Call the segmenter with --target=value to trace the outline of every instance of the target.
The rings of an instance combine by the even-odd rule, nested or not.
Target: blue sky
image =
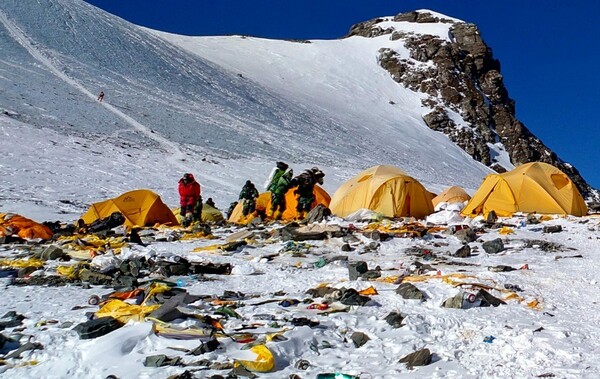
[[[600,11],[600,2],[586,0],[537,2],[529,1],[491,1],[441,0],[437,1],[349,0],[307,0],[303,1],[275,0],[86,0],[86,1],[134,23],[156,29],[185,35],[217,35],[240,34],[282,39],[330,39],[343,36],[354,23],[381,16],[388,16],[417,9],[431,9],[478,25],[486,42],[502,65],[502,71],[509,94],[516,102],[517,117],[537,136],[564,160],[576,166],[587,181],[596,188],[600,188],[600,171],[595,168],[599,157],[596,145],[600,138],[600,128],[596,127],[600,96],[600,77],[597,73],[600,26],[596,19]]]

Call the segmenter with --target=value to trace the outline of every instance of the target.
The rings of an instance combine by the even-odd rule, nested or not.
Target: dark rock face
[[[584,197],[594,195],[596,191],[582,178],[576,168],[564,162],[527,129],[515,116],[515,102],[510,97],[504,84],[499,61],[493,57],[492,51],[485,43],[476,25],[437,17],[427,12],[409,12],[396,15],[392,20],[417,23],[427,23],[438,22],[450,24],[449,35],[450,42],[431,35],[420,35],[409,32],[396,31],[390,28],[384,29],[376,24],[390,19],[379,18],[354,25],[346,37],[359,36],[371,38],[389,34],[391,40],[402,40],[410,53],[410,59],[402,58],[394,49],[382,48],[379,52],[379,65],[388,71],[394,81],[412,90],[430,95],[422,101],[424,106],[432,110],[423,116],[425,123],[432,129],[443,133],[475,159],[499,172],[505,172],[506,168],[497,161],[490,149],[489,144],[501,143],[514,165],[537,161],[545,162],[556,166],[571,178]],[[464,118],[465,125],[457,125],[447,111],[455,112]]]
[[[387,34],[391,34],[393,32],[393,28],[385,29],[375,25],[385,20],[382,18],[377,18],[368,21],[356,24],[352,26],[349,32],[345,37],[355,36],[361,36],[369,38],[376,37]]]

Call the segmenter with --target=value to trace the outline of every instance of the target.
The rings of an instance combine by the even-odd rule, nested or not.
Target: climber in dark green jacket
[[[247,180],[241,191],[239,195],[239,200],[243,201],[243,211],[242,209],[243,216],[254,213],[256,208],[256,200],[259,195],[259,193],[254,184],[249,180]]]

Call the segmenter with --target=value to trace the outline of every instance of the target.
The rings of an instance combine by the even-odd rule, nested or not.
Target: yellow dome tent
[[[150,190],[144,189],[140,189],[127,192],[115,198],[92,204],[87,212],[81,217],[86,224],[90,224],[95,221],[109,216],[114,212],[121,212],[126,219],[125,226],[129,227],[136,226],[148,226],[156,224],[177,225],[179,224],[174,214],[162,201],[160,196]]]
[[[282,220],[294,220],[297,216],[296,208],[298,203],[297,197],[294,193],[295,187],[287,191],[285,196],[286,202],[286,209],[282,215]],[[331,199],[328,193],[321,186],[315,185],[313,192],[315,196],[315,200],[311,206],[311,209],[320,203],[327,207],[328,207]],[[267,214],[271,206],[271,192],[265,192],[260,194],[256,201],[256,211]],[[242,200],[240,201],[233,210],[228,220],[230,222],[241,224],[246,224],[254,217],[248,217],[244,218],[242,214],[243,206]]]
[[[367,169],[345,182],[335,193],[331,201],[330,208],[333,214],[341,217],[345,217],[360,209],[369,209],[380,213],[387,217],[405,217],[410,216],[420,219],[433,213],[432,194],[424,188],[422,184],[397,167],[385,165],[381,165]]]
[[[487,215],[493,209],[498,216],[509,217],[516,212],[547,214],[555,214],[581,216],[587,214],[587,207],[581,195],[569,177],[552,165],[541,162],[534,162],[522,165],[508,172],[500,174],[491,174],[486,177],[482,184],[461,213],[465,216],[472,216],[482,214]]]
[[[432,201],[434,208],[441,202],[452,203],[461,203],[470,200],[471,197],[468,195],[464,189],[458,186],[451,186],[446,189],[441,193],[433,198]]]

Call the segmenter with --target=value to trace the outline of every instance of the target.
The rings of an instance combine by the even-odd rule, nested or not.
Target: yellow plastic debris
[[[393,284],[394,283],[400,278],[398,275],[390,275],[392,276],[388,276],[372,279],[374,281],[380,282]]]
[[[220,244],[212,244],[214,245],[209,245],[205,246],[197,247],[192,250],[192,252],[203,252],[220,250],[222,245]]]
[[[56,270],[58,274],[65,277],[69,279],[76,279],[78,276],[79,269],[75,266],[58,266]]]
[[[130,320],[140,322],[144,321],[145,316],[146,316],[161,306],[160,304],[147,306],[145,305],[135,305],[129,304],[121,300],[108,300],[95,314],[99,318],[109,316],[122,322],[122,323],[126,323]]]
[[[179,239],[182,240],[202,239],[214,239],[215,237],[211,234],[206,234],[203,232],[196,232],[194,233],[186,233]]]
[[[373,295],[377,295],[378,293],[376,289],[372,286],[371,286],[367,288],[358,292],[361,295],[366,295],[368,296]]]
[[[250,350],[257,355],[256,360],[237,360],[236,362],[240,364],[245,368],[250,371],[255,372],[262,372],[264,373],[272,371],[275,365],[273,353],[263,344],[251,347]]]
[[[514,230],[511,228],[505,226],[500,229],[498,233],[502,235],[514,234]]]
[[[14,259],[16,260],[8,259],[0,259],[0,267],[6,267],[15,269],[29,267],[33,267],[39,269],[44,266],[44,262],[38,259],[34,258],[28,259]]]

